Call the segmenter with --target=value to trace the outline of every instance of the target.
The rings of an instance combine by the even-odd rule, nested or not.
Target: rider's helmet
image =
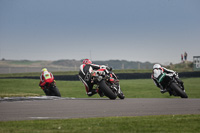
[[[48,71],[47,68],[43,68],[42,71],[43,72]]]
[[[153,69],[160,69],[161,67],[161,65],[159,64],[155,64],[153,67]]]
[[[159,69],[163,71],[164,71],[160,64],[155,64],[153,67],[153,71],[155,69]]]
[[[84,59],[83,62],[83,64],[93,64],[91,63],[93,62],[88,59]]]

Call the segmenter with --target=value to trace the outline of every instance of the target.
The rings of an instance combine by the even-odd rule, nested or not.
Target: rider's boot
[[[99,95],[101,96],[99,97],[103,97],[104,95],[104,93],[100,90],[99,89],[97,90]]]
[[[86,94],[89,96],[91,96],[97,93],[97,89],[93,89]]]

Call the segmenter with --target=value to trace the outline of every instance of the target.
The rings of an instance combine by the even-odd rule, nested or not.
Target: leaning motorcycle
[[[48,96],[56,96],[61,97],[60,91],[58,89],[55,82],[51,82],[53,83],[46,83],[46,85],[44,87],[44,91],[47,97]]]
[[[157,80],[160,86],[164,89],[166,89],[166,90],[170,95],[171,97],[171,95],[176,96],[180,96],[182,98],[188,98],[188,97],[185,91],[183,83],[180,79],[179,80],[178,73],[174,74],[176,75],[169,75],[165,73],[163,73],[159,76],[159,80]]]
[[[107,69],[100,69],[96,71],[93,71],[91,74],[91,83],[95,84],[97,88],[98,88],[101,93],[109,98],[114,100],[115,99],[118,97],[121,99],[124,99],[125,97],[122,91],[121,90],[118,78],[117,77],[111,70],[109,73]]]

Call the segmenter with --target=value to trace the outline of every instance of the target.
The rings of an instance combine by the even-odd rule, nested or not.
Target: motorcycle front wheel
[[[175,83],[173,81],[170,86],[170,88],[172,88],[176,93],[176,94],[182,98],[188,98],[187,94]]]
[[[125,97],[123,93],[121,92],[122,93],[118,94],[118,96],[120,99],[124,99]]]
[[[105,82],[105,80],[102,80],[99,85],[99,88],[104,94],[106,96],[113,100],[115,100],[117,97],[117,95],[109,88]]]
[[[56,86],[50,89],[50,95],[52,96],[56,96],[61,97],[61,95],[57,87]]]

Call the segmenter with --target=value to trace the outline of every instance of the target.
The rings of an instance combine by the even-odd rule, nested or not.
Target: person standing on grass
[[[181,62],[183,62],[183,54],[181,54]]]
[[[187,51],[186,53],[185,51],[184,56],[185,61],[187,61]]]

